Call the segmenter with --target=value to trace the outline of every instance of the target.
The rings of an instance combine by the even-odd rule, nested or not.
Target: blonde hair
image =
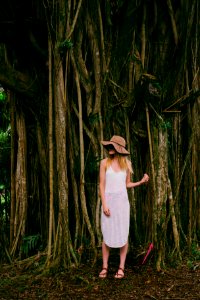
[[[120,169],[125,170],[129,170],[131,174],[132,173],[133,173],[132,165],[130,160],[126,157],[128,156],[121,155],[117,153],[114,155],[117,157],[120,168]],[[110,157],[108,157],[106,163],[106,169],[110,166],[112,162],[112,158]]]

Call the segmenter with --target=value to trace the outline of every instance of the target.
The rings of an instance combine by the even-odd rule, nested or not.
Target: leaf
[[[4,91],[0,91],[0,102],[4,102],[6,99],[6,95]]]

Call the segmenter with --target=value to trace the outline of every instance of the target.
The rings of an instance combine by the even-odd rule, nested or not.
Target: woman
[[[107,276],[108,268],[108,263],[110,248],[120,248],[120,262],[118,270],[114,278],[122,279],[124,276],[124,269],[128,246],[129,225],[130,213],[130,207],[128,197],[127,188],[133,188],[149,181],[149,177],[146,173],[139,182],[131,182],[132,167],[130,162],[127,157],[130,153],[125,149],[126,143],[123,137],[114,135],[109,141],[101,141],[102,144],[108,152],[108,158],[102,159],[100,166],[100,194],[102,203],[101,226],[103,237],[102,249],[103,263],[103,268],[99,275],[100,278],[104,278]]]

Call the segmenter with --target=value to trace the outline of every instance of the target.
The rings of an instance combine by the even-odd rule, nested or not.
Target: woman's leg
[[[128,248],[128,241],[124,246],[120,248],[120,263],[119,267],[123,269],[124,269],[126,259]]]
[[[99,275],[99,276],[104,278],[104,276],[105,278],[107,274],[108,262],[110,251],[110,249],[103,241],[102,246],[102,250],[103,266],[102,270]]]
[[[124,271],[122,270],[124,270],[126,258],[128,249],[128,241],[124,246],[120,248],[120,263],[118,271],[115,276],[115,278],[122,278],[124,275]]]
[[[103,262],[103,267],[107,268],[108,266],[108,261],[110,252],[110,248],[103,242],[102,244],[102,248]]]

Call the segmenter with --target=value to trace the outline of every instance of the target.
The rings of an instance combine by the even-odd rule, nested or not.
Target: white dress
[[[105,194],[106,204],[110,211],[110,215],[109,217],[104,214],[102,208],[101,215],[101,228],[103,236],[103,240],[106,245],[112,248],[120,248],[124,246],[128,241],[129,230],[130,218],[130,207],[126,185],[126,178],[127,174],[125,170],[116,172],[110,167],[106,171],[106,179]]]

